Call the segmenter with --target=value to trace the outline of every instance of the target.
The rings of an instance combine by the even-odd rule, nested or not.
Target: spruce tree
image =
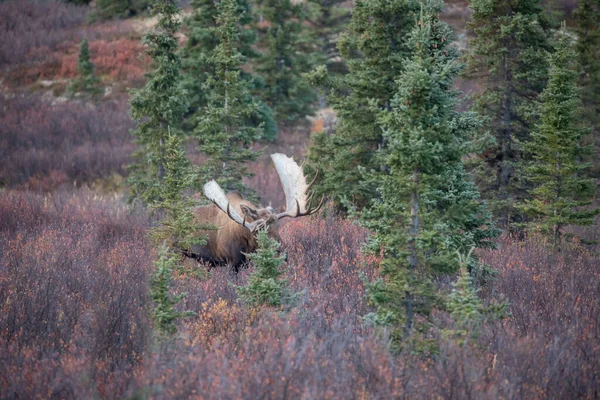
[[[175,324],[176,320],[185,317],[194,316],[193,312],[187,311],[181,312],[176,310],[175,307],[182,299],[186,297],[185,293],[175,296],[170,295],[169,287],[172,280],[172,274],[178,263],[178,257],[167,245],[162,245],[159,249],[159,253],[158,258],[155,262],[155,269],[150,280],[150,294],[155,306],[152,312],[152,320],[161,340],[167,339],[176,333],[177,329]]]
[[[183,75],[182,86],[188,92],[189,107],[182,126],[186,132],[192,130],[208,103],[208,96],[206,84],[208,77],[214,74],[215,67],[211,60],[220,41],[217,31],[218,2],[211,0],[192,0],[192,14],[184,20],[184,27],[187,37],[187,42],[181,53],[183,64]],[[246,0],[237,0],[238,16],[239,14],[237,48],[243,57],[240,61],[243,65],[256,58],[260,55],[253,46],[256,40],[256,31],[247,27],[253,22],[253,16],[251,8]],[[248,117],[249,123],[263,123],[263,139],[268,140],[274,140],[277,134],[277,129],[273,112],[270,107],[259,100],[259,106],[254,115]],[[253,89],[260,90],[264,84],[263,79],[255,73],[246,72],[242,70],[241,74],[243,78],[247,80]]]
[[[257,306],[267,305],[273,307],[279,307],[286,304],[290,304],[294,298],[289,291],[286,280],[282,278],[283,272],[281,268],[284,263],[285,255],[277,253],[280,245],[277,241],[269,237],[265,230],[261,230],[258,234],[257,238],[258,242],[258,248],[256,252],[248,255],[250,260],[254,263],[256,270],[249,278],[246,286],[237,287],[240,298],[252,305]]]
[[[265,49],[263,55],[256,60],[254,68],[264,79],[264,86],[257,94],[273,109],[277,123],[281,127],[288,126],[307,116],[312,115],[314,111],[314,104],[317,99],[316,93],[301,75],[312,68],[314,62],[313,58],[314,46],[308,39],[303,23],[306,17],[302,4],[296,3],[291,0],[261,0],[258,5],[261,21],[259,25],[259,46]]]
[[[452,32],[448,25],[438,20],[444,3],[432,0],[424,4],[415,26],[407,38],[406,45],[409,53],[403,63],[403,70],[396,79],[395,91],[389,104],[389,110],[378,110],[378,123],[383,132],[384,146],[376,153],[375,160],[384,167],[380,170],[365,171],[365,176],[375,182],[379,196],[366,207],[362,216],[363,224],[374,231],[370,246],[383,247],[384,255],[380,271],[381,278],[369,287],[369,298],[377,311],[367,317],[377,325],[390,326],[392,343],[395,347],[412,334],[415,321],[424,321],[433,307],[440,302],[431,277],[458,270],[454,255],[455,251],[474,247],[491,245],[489,238],[495,235],[489,220],[482,220],[476,214],[486,211],[478,201],[477,191],[468,181],[462,165],[462,158],[469,149],[468,137],[482,125],[473,113],[456,111],[458,92],[451,89],[462,67],[458,61],[459,53],[451,44]],[[458,201],[457,209],[452,205]]]
[[[184,152],[181,139],[173,128],[179,124],[186,109],[185,92],[180,89],[180,60],[177,54],[178,41],[175,35],[179,27],[178,14],[179,10],[175,0],[156,0],[152,11],[158,18],[158,29],[145,35],[143,41],[148,47],[147,53],[153,61],[153,71],[148,74],[148,82],[142,89],[133,91],[131,102],[133,118],[138,121],[138,128],[133,131],[138,147],[135,154],[137,162],[131,169],[131,199],[140,201],[158,214],[161,218],[157,226],[151,230],[150,236],[154,244],[163,244],[150,283],[150,292],[155,305],[153,316],[160,337],[168,336],[176,332],[174,320],[189,313],[176,312],[174,306],[182,299],[183,295],[171,297],[168,292],[173,270],[179,261],[179,250],[201,242],[201,238],[194,238],[193,234],[199,227],[193,227],[193,204],[183,195],[194,180],[189,161]]]
[[[514,205],[526,196],[526,190],[518,173],[523,157],[518,141],[527,141],[536,119],[534,101],[545,86],[547,79],[547,63],[545,54],[552,49],[549,41],[551,24],[544,14],[539,0],[518,0],[511,2],[500,0],[471,0],[470,5],[473,11],[472,20],[469,25],[476,37],[471,41],[471,52],[468,62],[468,77],[483,84],[484,90],[476,99],[476,109],[486,120],[485,127],[494,141],[481,139],[483,148],[482,155],[475,166],[477,181],[483,196],[489,200],[490,207],[503,226],[508,227],[512,221],[518,221],[520,217]]]
[[[599,211],[583,207],[591,204],[595,187],[594,180],[585,177],[585,171],[590,168],[590,163],[581,161],[591,154],[591,145],[583,145],[582,141],[590,132],[581,122],[583,112],[577,83],[578,77],[576,62],[576,55],[569,37],[564,28],[557,42],[555,53],[549,56],[550,64],[549,84],[540,96],[541,106],[541,118],[532,135],[532,140],[525,144],[525,149],[533,158],[525,172],[526,178],[534,184],[530,193],[533,199],[525,201],[522,210],[536,219],[531,224],[540,226],[543,231],[552,233],[555,241],[559,241],[563,228],[567,225],[590,225],[594,223],[594,217]]]
[[[94,65],[90,58],[89,46],[86,38],[81,42],[77,66],[78,76],[73,80],[68,89],[68,92],[72,95],[79,93],[87,94],[92,96],[96,96],[102,93],[102,90],[100,86],[100,80],[94,73],[95,66]]]
[[[259,105],[251,96],[249,82],[242,77],[241,68],[243,57],[238,49],[239,33],[238,27],[239,13],[236,0],[222,0],[219,4],[216,33],[219,41],[209,62],[213,65],[214,72],[207,77],[206,85],[208,97],[208,105],[203,109],[192,134],[198,141],[200,151],[207,156],[207,160],[200,166],[198,183],[200,187],[209,180],[214,179],[226,190],[238,190],[248,194],[248,189],[242,184],[242,179],[250,175],[246,164],[256,159],[259,153],[253,149],[254,143],[262,137],[262,126],[250,123],[248,117],[255,114]]]
[[[347,65],[349,73],[342,77],[331,76],[323,66],[312,72],[309,77],[311,83],[327,90],[327,101],[336,112],[338,120],[335,130],[331,135],[324,132],[313,135],[308,154],[310,172],[319,171],[319,183],[315,185],[318,195],[325,194],[331,198],[338,210],[344,210],[343,200],[348,199],[360,209],[372,198],[377,196],[375,187],[366,183],[358,172],[358,166],[367,169],[380,169],[381,165],[374,158],[376,150],[385,144],[381,129],[376,122],[376,114],[372,110],[373,105],[380,110],[388,110],[395,90],[395,81],[404,68],[405,58],[410,52],[405,39],[413,26],[418,6],[416,1],[392,0],[357,0],[347,29],[338,40],[338,48]]]
[[[96,0],[96,11],[94,17],[105,20],[117,17],[123,18],[130,17],[137,15],[150,7],[151,0]]]
[[[177,53],[178,41],[175,35],[180,25],[178,18],[179,9],[175,0],[156,0],[151,13],[159,17],[157,29],[143,36],[142,42],[148,47],[146,52],[152,60],[153,71],[148,75],[148,81],[142,89],[131,91],[131,114],[134,120],[138,121],[138,127],[133,132],[137,146],[134,156],[136,163],[130,168],[131,200],[138,200],[147,205],[163,199],[163,182],[165,175],[165,161],[167,150],[165,146],[168,137],[177,133],[175,129],[180,123],[187,108],[186,93],[180,87],[181,74],[180,76],[181,60]]]
[[[341,57],[337,47],[337,43],[346,23],[348,22],[350,16],[350,12],[343,4],[346,0],[308,0],[309,10],[308,22],[310,27],[309,32],[311,39],[320,46],[320,51],[319,64],[325,64],[329,73],[336,74],[341,74],[347,72],[344,60]]]
[[[581,74],[580,75],[579,85],[581,88],[581,95],[584,107],[584,117],[588,125],[592,127],[593,138],[597,138],[600,133],[600,21],[600,0],[581,0],[574,14],[576,24],[574,30],[577,35],[576,49],[578,62]],[[596,176],[600,175],[600,164],[595,164]],[[596,140],[597,151],[600,151],[600,142]]]
[[[453,329],[446,329],[442,330],[443,335],[457,340],[462,343],[470,338],[476,338],[479,334],[480,328],[485,321],[497,320],[502,319],[508,314],[508,306],[507,302],[493,302],[486,306],[483,305],[478,295],[478,291],[474,286],[473,278],[468,270],[468,266],[472,264],[471,259],[472,248],[465,257],[462,253],[458,252],[458,262],[460,266],[459,274],[457,280],[452,284],[453,288],[446,301],[446,309],[452,318],[454,323]]]

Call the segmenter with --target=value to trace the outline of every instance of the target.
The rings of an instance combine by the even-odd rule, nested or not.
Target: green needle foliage
[[[390,103],[390,111],[378,111],[378,123],[382,129],[385,146],[376,153],[376,160],[384,169],[364,172],[364,177],[376,184],[379,197],[364,209],[362,217],[363,224],[375,232],[370,245],[384,248],[384,258],[380,267],[381,278],[369,286],[369,298],[377,311],[366,317],[375,324],[391,327],[392,347],[399,348],[404,340],[410,337],[417,321],[420,327],[427,327],[427,315],[441,302],[431,279],[441,274],[455,272],[458,266],[453,255],[456,251],[477,246],[491,246],[489,239],[498,233],[490,227],[490,216],[479,202],[477,190],[467,179],[461,160],[469,149],[468,137],[480,127],[480,122],[473,113],[456,111],[458,93],[451,88],[463,65],[458,62],[459,52],[451,45],[452,32],[448,25],[438,20],[444,3],[433,0],[422,4],[422,10],[417,22],[407,39],[407,48],[411,55],[406,57],[403,70],[397,78],[395,92]],[[374,110],[380,110],[374,102]]]
[[[166,140],[170,136],[176,134],[175,128],[179,125],[187,108],[186,93],[180,87],[181,76],[180,72],[181,60],[177,53],[178,41],[175,35],[180,25],[178,18],[179,9],[175,0],[156,0],[151,13],[159,17],[157,29],[145,35],[142,40],[148,48],[146,52],[152,60],[153,70],[148,76],[148,81],[142,89],[131,91],[131,114],[134,120],[138,122],[138,127],[133,133],[137,147],[134,157],[137,163],[130,167],[131,201],[140,201],[146,205],[151,204],[164,198],[162,185],[165,175]]]
[[[193,0],[191,4],[192,8],[192,14],[184,20],[184,26],[188,39],[185,46],[181,52],[183,63],[183,77],[182,86],[188,92],[189,108],[182,126],[185,131],[191,131],[202,114],[209,101],[209,94],[207,86],[207,79],[215,74],[215,65],[211,60],[217,47],[221,40],[218,33],[217,20],[219,10],[218,3],[213,0]],[[253,21],[252,11],[247,1],[243,0],[237,0],[238,30],[236,46],[242,57],[239,63],[244,64],[260,55],[253,46],[257,38],[255,30],[247,28]],[[254,115],[248,117],[250,123],[263,123],[263,140],[275,140],[277,133],[277,129],[274,114],[270,107],[259,100],[259,106]],[[249,84],[251,88],[258,90],[264,86],[264,82],[261,77],[253,73],[241,71],[241,75]]]
[[[253,262],[256,268],[255,272],[251,275],[246,286],[237,288],[240,298],[252,305],[256,306],[260,306],[264,305],[272,307],[280,307],[286,304],[290,304],[294,298],[289,291],[286,280],[282,278],[283,272],[281,268],[284,263],[285,257],[284,253],[278,256],[278,251],[280,244],[274,239],[270,238],[265,230],[261,230],[258,234],[257,238],[258,242],[258,248],[256,252],[248,255],[249,259]]]
[[[195,226],[193,208],[198,204],[184,193],[195,183],[196,177],[191,171],[191,165],[184,151],[181,140],[178,136],[172,135],[167,137],[164,145],[165,153],[164,162],[165,174],[161,184],[161,197],[148,206],[152,211],[159,212],[162,218],[159,225],[151,229],[150,238],[154,244],[166,243],[171,249],[186,249],[195,244],[204,244],[204,238],[196,235],[199,229],[208,229],[208,226]]]
[[[309,150],[309,173],[319,172],[319,182],[315,186],[318,195],[326,194],[333,200],[337,210],[346,210],[342,200],[347,199],[361,209],[372,197],[377,197],[376,188],[366,182],[358,172],[359,166],[369,170],[382,168],[374,157],[376,150],[385,144],[381,129],[376,122],[377,113],[372,110],[373,103],[380,110],[388,110],[395,91],[395,81],[402,71],[409,51],[406,38],[413,26],[418,6],[418,2],[399,0],[358,0],[355,5],[349,25],[338,41],[338,46],[341,56],[345,59],[349,73],[342,77],[328,74],[326,67],[320,67],[308,75],[312,84],[322,87],[328,93],[327,101],[336,112],[339,121],[332,136],[324,132],[314,135]]]
[[[574,15],[576,23],[574,30],[577,36],[576,51],[581,73],[579,83],[581,90],[581,95],[584,107],[584,117],[588,125],[592,127],[594,137],[600,134],[600,22],[600,0],[581,0],[576,10]],[[596,164],[596,176],[600,175],[600,165]],[[596,140],[598,146],[600,142]]]
[[[151,4],[151,0],[96,0],[96,11],[93,18],[98,18],[103,20],[117,17],[122,18],[131,17],[137,15],[147,9]]]
[[[487,306],[483,305],[478,295],[478,291],[474,286],[472,277],[468,270],[468,265],[469,267],[472,248],[465,258],[457,251],[460,267],[458,279],[452,284],[453,288],[446,301],[446,307],[454,322],[454,329],[446,329],[442,331],[444,336],[457,340],[462,344],[470,338],[475,338],[478,336],[480,327],[485,321],[498,320],[505,318],[508,314],[508,302],[493,302]]]
[[[313,113],[317,97],[315,92],[301,75],[311,69],[314,63],[313,59],[314,45],[307,40],[306,29],[303,24],[305,14],[302,4],[295,4],[290,0],[261,0],[258,5],[261,18],[269,22],[265,24],[259,24],[259,46],[265,49],[263,55],[257,59],[254,68],[264,79],[265,86],[258,93],[263,100],[274,110],[277,123],[281,127],[287,126],[296,122]]]
[[[253,149],[253,145],[262,137],[264,126],[250,123],[248,118],[257,112],[259,105],[250,95],[250,83],[241,76],[242,54],[238,51],[239,35],[238,25],[240,17],[236,0],[222,0],[219,4],[216,33],[220,41],[209,60],[215,70],[207,78],[206,85],[208,97],[208,105],[203,109],[193,133],[199,144],[199,150],[208,157],[206,161],[199,169],[199,186],[214,178],[225,190],[236,190],[248,194],[248,190],[242,183],[243,178],[251,175],[246,165],[257,158],[259,152]]]
[[[169,295],[169,286],[172,280],[173,271],[177,266],[179,256],[173,253],[167,245],[162,245],[159,249],[159,254],[158,258],[155,262],[155,270],[150,279],[150,293],[155,306],[152,312],[152,320],[161,340],[167,339],[177,332],[177,328],[175,323],[179,318],[193,316],[194,312],[186,311],[182,312],[176,311],[175,307],[182,299],[186,297],[185,293],[175,296]]]
[[[89,45],[87,39],[85,39],[81,42],[77,66],[78,76],[73,80],[68,89],[68,93],[72,95],[80,93],[86,94],[92,96],[97,96],[103,92],[102,88],[100,86],[100,80],[94,73],[95,66],[90,59]]]
[[[314,43],[318,43],[320,50],[320,55],[323,60],[318,60],[319,64],[325,64],[329,73],[336,74],[347,73],[347,69],[343,60],[340,56],[337,46],[337,42],[342,31],[350,18],[350,12],[343,4],[346,0],[308,0],[309,12],[308,21],[310,25],[309,33]]]
[[[533,225],[539,225],[544,232],[551,232],[556,242],[560,240],[562,228],[569,224],[580,225],[590,225],[594,223],[594,216],[598,214],[598,210],[583,207],[592,203],[595,189],[594,179],[586,178],[585,172],[591,167],[590,163],[581,161],[590,155],[593,148],[589,145],[582,145],[582,140],[591,132],[582,125],[582,110],[579,90],[577,86],[578,75],[576,64],[576,55],[569,37],[564,28],[557,42],[555,53],[550,55],[550,76],[548,85],[541,95],[541,120],[532,134],[532,141],[525,144],[525,149],[533,158],[526,169],[525,174],[535,187],[530,191],[533,199],[525,201],[521,208],[526,213],[534,217]]]
[[[490,133],[480,137],[482,155],[474,166],[478,185],[484,198],[489,200],[490,208],[505,228],[512,222],[519,221],[521,217],[515,207],[516,202],[526,197],[526,189],[519,175],[519,166],[524,158],[517,141],[527,141],[536,121],[535,100],[547,83],[547,67],[546,52],[552,50],[549,41],[551,24],[544,14],[539,0],[518,0],[510,2],[502,0],[471,0],[470,5],[473,11],[472,20],[469,26],[476,36],[471,42],[471,52],[468,62],[468,77],[482,83],[485,90],[476,97],[476,111],[486,119],[484,126]]]
[[[189,313],[176,312],[174,307],[182,299],[183,295],[171,297],[168,292],[173,270],[179,261],[178,250],[200,242],[202,238],[195,238],[193,232],[199,228],[193,226],[193,203],[183,195],[194,180],[190,164],[183,149],[182,140],[172,128],[179,124],[186,110],[185,93],[180,88],[180,60],[176,52],[178,45],[175,35],[179,27],[177,16],[179,11],[175,0],[156,0],[152,12],[159,16],[158,29],[144,36],[143,41],[148,47],[147,52],[153,61],[153,71],[148,74],[148,82],[142,89],[134,91],[131,99],[132,115],[139,127],[133,132],[138,148],[134,154],[137,162],[131,169],[131,201],[140,201],[161,217],[159,224],[149,232],[154,244],[162,244],[155,270],[150,280],[150,292],[155,304],[153,318],[161,339],[176,332],[174,320]]]

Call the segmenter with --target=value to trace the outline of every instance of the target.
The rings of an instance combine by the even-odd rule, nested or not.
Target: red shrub
[[[144,49],[139,39],[121,38],[112,41],[106,40],[94,40],[89,43],[91,57],[91,61],[95,64],[97,74],[108,77],[112,81],[117,81],[123,84],[135,85],[141,83],[143,80],[147,64],[147,60],[144,56]],[[71,49],[71,53],[61,57],[61,66],[55,78],[71,78],[77,75],[78,45],[75,48]]]
[[[483,325],[479,338],[464,345],[442,340],[439,356],[426,360],[408,352],[393,356],[386,347],[386,336],[365,325],[361,317],[368,312],[361,272],[370,280],[376,274],[377,257],[365,257],[358,251],[369,233],[352,223],[332,217],[295,219],[282,227],[283,245],[289,256],[287,276],[294,291],[302,291],[297,307],[286,313],[265,309],[253,309],[238,300],[234,285],[243,285],[253,266],[235,275],[225,268],[213,269],[205,281],[178,272],[171,287],[172,293],[189,293],[180,307],[197,312],[197,317],[179,322],[180,335],[167,345],[148,346],[151,334],[147,282],[153,255],[143,233],[149,224],[140,216],[127,214],[119,201],[94,198],[82,191],[74,195],[59,194],[50,197],[7,191],[0,194],[0,398],[66,397],[73,398],[118,398],[140,396],[156,399],[187,398],[304,398],[308,399],[369,398],[461,399],[466,398],[595,398],[600,389],[599,303],[600,275],[597,250],[573,243],[559,253],[550,251],[542,238],[532,237],[523,242],[502,238],[499,250],[481,252],[482,259],[500,271],[497,279],[485,289],[484,300],[502,293],[510,299],[512,316],[502,322]]]

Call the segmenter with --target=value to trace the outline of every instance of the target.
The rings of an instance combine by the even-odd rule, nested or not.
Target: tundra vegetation
[[[300,1],[222,0],[218,2],[5,0],[0,7],[0,398],[437,398],[596,398],[600,392],[600,271],[597,178],[597,58],[596,1],[581,0],[574,11],[572,2],[471,2],[472,15],[462,3],[412,0]],[[209,211],[246,234],[245,260],[224,259],[219,268],[184,257],[185,249],[210,249],[222,223],[199,215]],[[92,66],[103,97],[70,96],[69,86]],[[567,20],[560,29],[547,16],[549,11]],[[115,17],[97,18],[106,10],[121,10]],[[279,127],[277,135],[267,135],[268,125]],[[325,117],[334,122],[321,131]],[[458,48],[471,49],[464,59]],[[320,195],[327,199],[319,211]]]

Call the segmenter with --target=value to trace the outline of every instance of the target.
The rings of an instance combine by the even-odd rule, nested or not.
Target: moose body
[[[200,261],[206,262],[214,266],[230,264],[236,269],[246,261],[245,254],[256,252],[257,246],[257,241],[253,232],[233,220],[215,204],[203,207],[195,209],[195,218],[202,223],[209,223],[214,225],[218,228],[199,232],[207,236],[207,244],[192,246],[187,255]],[[263,208],[258,207],[244,198],[237,192],[229,192],[226,196],[231,208],[237,213],[244,216],[249,223],[261,218],[269,219],[269,214],[275,214],[271,207]],[[269,236],[280,242],[281,238],[278,232],[279,224],[277,220],[272,220],[267,224]]]
[[[237,192],[230,192],[226,194],[214,180],[205,184],[203,189],[206,197],[212,201],[213,205],[196,208],[195,219],[202,224],[208,224],[216,226],[217,230],[208,230],[200,232],[207,235],[207,243],[203,245],[196,245],[184,251],[185,255],[201,261],[207,262],[214,266],[223,265],[232,265],[236,271],[246,260],[245,254],[255,252],[257,248],[256,235],[259,229],[267,229],[268,235],[278,241],[282,241],[279,234],[279,221],[286,217],[294,218],[313,214],[318,211],[323,203],[323,198],[316,208],[310,209],[311,196],[307,193],[312,184],[307,184],[301,167],[290,157],[278,153],[271,156],[283,187],[286,199],[286,211],[277,214],[272,207],[258,207],[245,199]]]

